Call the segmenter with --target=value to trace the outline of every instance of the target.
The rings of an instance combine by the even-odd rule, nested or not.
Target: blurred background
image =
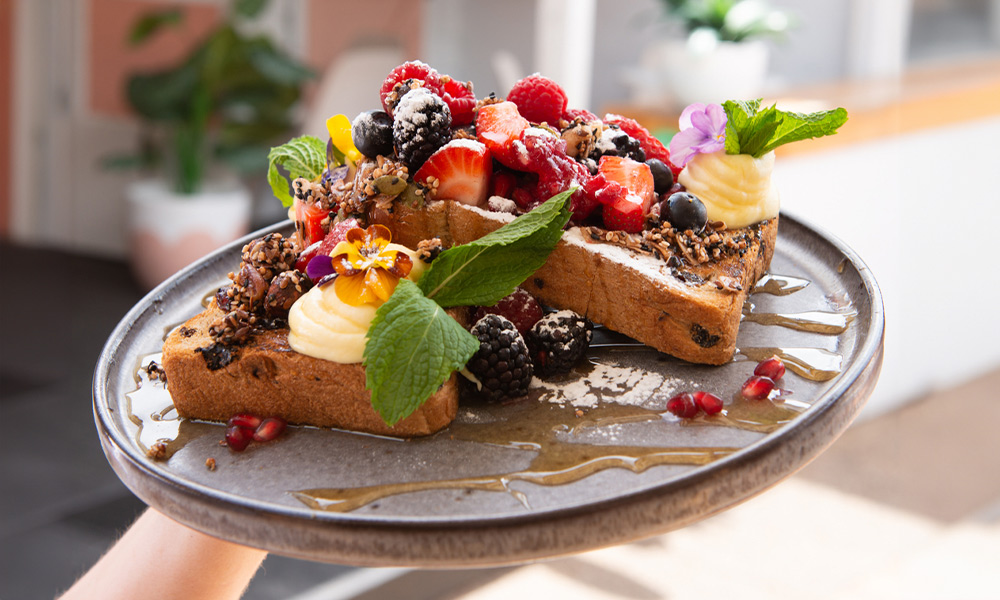
[[[885,598],[994,598],[1000,578],[1000,442],[990,426],[1000,421],[1000,289],[992,224],[1000,217],[1000,153],[1000,0],[774,0],[766,2],[641,0],[370,0],[359,4],[327,0],[0,0],[0,259],[5,280],[0,317],[0,490],[0,598],[49,598],[72,583],[143,507],[116,479],[102,456],[90,415],[90,377],[100,349],[117,320],[157,282],[207,251],[285,216],[264,180],[267,149],[296,134],[325,136],[324,119],[378,107],[377,88],[392,66],[417,58],[458,79],[474,81],[476,96],[504,95],[514,81],[537,70],[563,84],[573,106],[633,116],[667,140],[687,102],[761,96],[791,111],[845,106],[852,117],[837,136],[781,148],[775,173],[785,209],[849,243],[870,266],[881,286],[886,310],[885,357],[881,381],[856,424],[827,453],[779,488],[704,523],[645,542],[517,569],[434,572],[348,568],[270,557],[246,597],[290,598],[441,597],[481,598],[566,592],[585,598],[740,597]],[[739,577],[713,577],[722,562]]]

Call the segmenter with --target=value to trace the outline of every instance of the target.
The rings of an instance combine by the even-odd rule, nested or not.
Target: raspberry
[[[527,337],[533,363],[536,371],[545,376],[568,372],[584,355],[589,347],[592,337],[593,323],[572,311],[562,310],[542,317],[531,329]]]
[[[471,333],[480,341],[480,348],[467,364],[467,368],[478,378],[483,387],[483,393],[492,400],[525,396],[533,374],[533,369],[524,340],[510,321],[500,315],[488,314],[474,324]]]
[[[571,122],[576,118],[580,118],[587,122],[599,121],[600,119],[595,114],[585,109],[574,108],[566,110],[562,118]]]
[[[675,177],[682,170],[671,163],[669,150],[643,126],[634,120],[620,115],[605,114],[604,123],[618,125],[619,128],[638,141],[645,153],[647,159],[657,159],[662,161],[671,168]]]
[[[516,104],[521,115],[533,123],[546,122],[556,127],[567,108],[567,96],[560,86],[553,81],[539,74],[534,74],[520,80],[514,84],[507,96],[507,100]]]
[[[472,123],[474,119],[474,114],[477,100],[474,94],[471,82],[462,82],[454,79],[449,76],[445,75],[440,78],[438,89],[433,89],[433,85],[429,87],[438,94],[451,110],[453,126],[464,126]]]
[[[393,124],[393,138],[395,147],[401,161],[406,164],[411,173],[415,173],[431,155],[451,139],[451,117],[450,110],[440,97],[425,88],[417,88],[406,94],[399,102]]]
[[[435,69],[420,61],[408,61],[394,68],[385,79],[380,89],[380,100],[386,113],[393,115],[393,102],[387,100],[396,84],[412,79],[423,83],[424,87],[428,87],[433,91],[440,88],[440,76]]]
[[[509,295],[502,299],[495,305],[488,307],[477,307],[473,314],[473,321],[477,321],[488,314],[496,314],[504,317],[513,323],[521,335],[525,335],[543,316],[543,309],[536,299],[522,288],[518,287]]]
[[[522,158],[521,170],[537,175],[537,182],[525,187],[527,194],[520,194],[515,190],[514,199],[522,209],[529,210],[553,196],[573,186],[584,186],[590,179],[590,173],[582,164],[566,155],[566,141],[539,128],[530,128],[522,132],[520,140],[515,144],[515,148],[522,151],[517,154]],[[587,202],[581,187],[571,199],[571,210],[577,219],[577,212],[583,212],[582,205]]]

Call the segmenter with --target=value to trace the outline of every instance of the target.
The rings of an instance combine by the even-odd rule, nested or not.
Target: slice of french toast
[[[654,247],[637,236],[587,227],[569,227],[543,267],[521,285],[545,304],[557,309],[570,309],[610,329],[629,336],[660,351],[691,362],[722,365],[733,357],[744,301],[758,279],[764,275],[773,256],[778,224],[777,217],[746,228],[718,232],[719,239],[734,239],[729,253],[701,263],[670,258],[670,249]],[[512,214],[486,210],[445,199],[428,201],[422,208],[412,208],[398,202],[392,213],[381,212],[380,221],[393,231],[393,238],[406,246],[435,236],[447,247],[473,241],[513,220]]]
[[[304,424],[400,437],[413,437],[431,434],[447,426],[456,416],[459,393],[458,385],[454,374],[415,412],[392,426],[387,425],[372,406],[364,368],[360,363],[343,364],[312,357],[293,351],[288,344],[288,328],[259,330],[240,346],[230,347],[217,345],[209,332],[210,326],[226,314],[213,303],[210,307],[170,333],[163,346],[162,365],[167,374],[168,388],[178,413],[182,417],[222,422],[239,413],[279,417],[292,424]]]

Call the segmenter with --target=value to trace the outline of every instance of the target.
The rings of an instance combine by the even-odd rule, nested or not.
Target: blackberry
[[[352,126],[352,141],[361,153],[370,158],[375,158],[380,155],[387,156],[392,156],[394,147],[393,140],[393,118],[384,111],[373,110],[359,114],[355,119]]]
[[[626,157],[639,162],[645,162],[646,157],[640,142],[615,125],[606,125],[589,157],[599,162],[601,156],[609,155],[614,156]]]
[[[584,355],[589,347],[592,338],[593,324],[588,320],[572,311],[562,310],[545,316],[534,325],[527,335],[527,342],[530,348],[533,365],[540,375],[547,376],[568,372]]]
[[[480,341],[480,348],[468,363],[467,367],[479,380],[483,386],[483,393],[493,400],[525,396],[533,374],[532,366],[524,340],[515,327],[507,318],[493,314],[488,314],[475,323],[470,332]]]
[[[425,88],[415,88],[402,97],[394,112],[393,137],[395,148],[401,161],[408,166],[410,172],[414,172],[438,149],[451,140],[451,111],[442,99]]]

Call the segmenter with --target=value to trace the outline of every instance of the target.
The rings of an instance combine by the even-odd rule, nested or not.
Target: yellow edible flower
[[[345,303],[354,306],[365,304],[381,305],[390,297],[400,279],[408,275],[413,265],[411,258],[405,253],[395,250],[386,250],[392,238],[389,229],[382,225],[373,225],[365,229],[355,228],[347,231],[346,240],[339,243],[332,252],[332,265],[338,276],[334,282],[335,291],[339,299]]]

